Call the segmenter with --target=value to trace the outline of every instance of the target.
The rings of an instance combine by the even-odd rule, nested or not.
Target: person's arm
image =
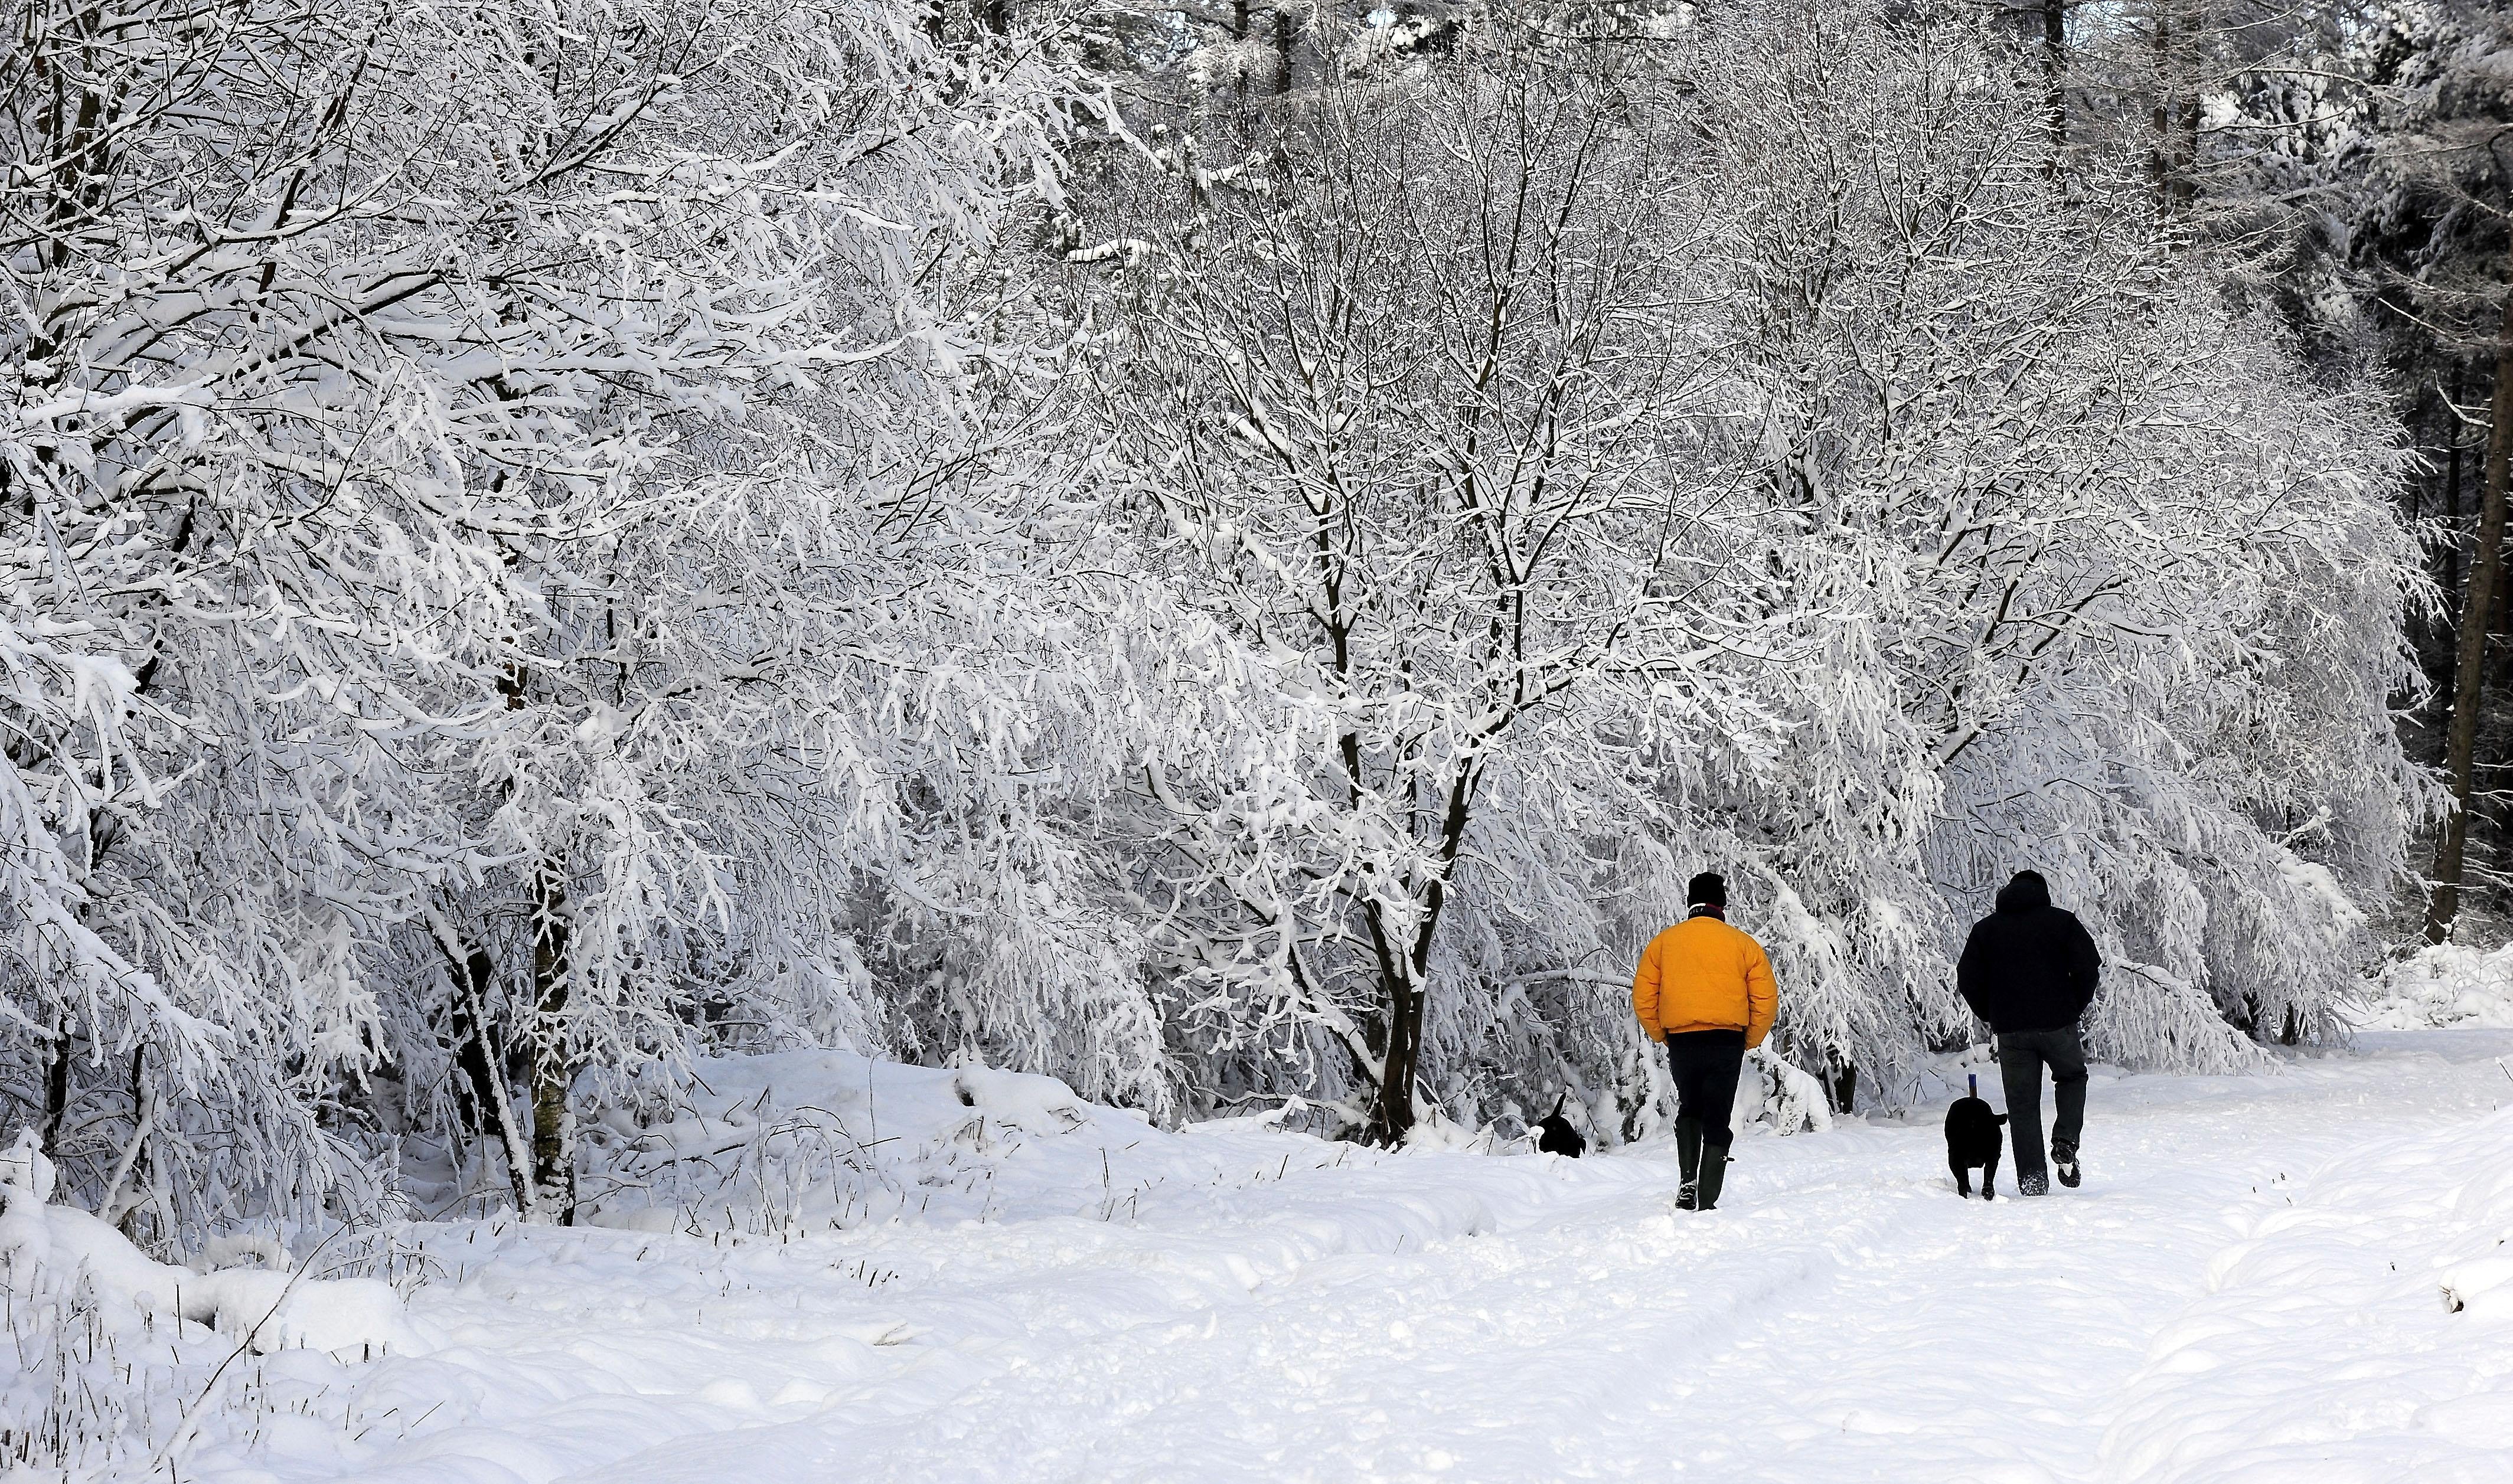
[[[2070,919],[2076,941],[2072,949],[2070,970],[2071,985],[2077,998],[2077,1012],[2081,1017],[2090,1006],[2098,987],[2101,964],[2099,951],[2091,934],[2071,913]]]
[[[1758,942],[1748,936],[1746,940],[1747,956],[1744,967],[1748,1008],[1746,1042],[1748,1049],[1759,1048],[1773,1027],[1776,1012],[1776,991],[1775,982],[1767,955]]]
[[[1653,939],[1641,955],[1633,985],[1632,996],[1634,1012],[1647,1035],[1655,1042],[1664,1038],[1657,1019],[1660,1000],[1660,972],[1656,940]]]

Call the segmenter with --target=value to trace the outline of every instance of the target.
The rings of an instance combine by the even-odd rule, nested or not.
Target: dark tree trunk
[[[2052,152],[2051,169],[2056,172],[2069,136],[2065,85],[2065,0],[2043,0],[2040,59],[2045,95],[2046,122]]]
[[[1240,44],[1234,90],[1238,100],[1244,104],[1250,94],[1247,61],[1247,44],[1253,36],[1251,0],[1234,0],[1234,37]]]
[[[1296,40],[1293,16],[1289,9],[1278,3],[1273,10],[1274,48],[1276,67],[1273,92],[1277,98],[1287,95],[1292,89],[1294,57]]]
[[[2446,762],[2446,782],[2452,797],[2438,848],[2425,932],[2429,943],[2448,940],[2460,908],[2476,746],[2483,696],[2487,647],[2501,583],[2502,540],[2505,522],[2508,455],[2513,455],[2513,290],[2507,290],[2501,311],[2477,541],[2471,564],[2467,596],[2461,612]]]
[[[442,945],[456,991],[449,1022],[455,1061],[459,1076],[455,1089],[459,1115],[505,1158],[509,1185],[519,1213],[532,1209],[528,1172],[516,1156],[523,1147],[514,1129],[487,1001],[496,971],[492,956],[483,948],[472,946],[458,954],[453,945]]]
[[[2450,438],[2445,493],[2445,521],[2452,539],[2443,547],[2446,568],[2443,586],[2448,619],[2456,634],[2458,614],[2462,606],[2460,550],[2462,434],[2458,410],[2465,391],[2464,366],[2454,361],[2448,430]],[[2446,693],[2450,693],[2453,678],[2448,675],[2444,678]]]
[[[46,1066],[43,1119],[39,1133],[40,1149],[48,1159],[60,1158],[60,1140],[65,1124],[69,1104],[71,1064],[73,1059],[74,1028],[69,1016],[65,1013],[59,1019],[52,1056]]]
[[[1445,910],[1449,874],[1454,871],[1479,787],[1482,765],[1479,759],[1468,759],[1450,782],[1441,823],[1437,871],[1422,886],[1420,918],[1411,944],[1405,946],[1401,962],[1381,950],[1381,978],[1387,989],[1388,1023],[1375,1137],[1390,1147],[1401,1142],[1415,1125],[1415,1102],[1429,971],[1438,924]],[[1374,919],[1373,937],[1383,945],[1382,931]]]
[[[1424,996],[1417,988],[1400,982],[1389,987],[1387,1043],[1377,1100],[1377,1126],[1372,1130],[1373,1141],[1391,1148],[1402,1143],[1416,1123],[1414,1100]]]
[[[148,1146],[154,1116],[145,1085],[145,1044],[133,1048],[130,1067],[130,1095],[135,1125],[128,1171],[123,1172],[135,1192],[148,1191],[151,1184]],[[117,1212],[107,1212],[124,1237],[137,1243],[140,1239],[140,1216],[148,1203],[136,1195]]]
[[[2171,196],[2172,165],[2171,154],[2173,118],[2170,57],[2173,38],[2171,20],[2162,4],[2157,5],[2152,19],[2149,40],[2153,72],[2153,97],[2150,111],[2152,137],[2147,161],[2147,175],[2159,204],[2169,203]]]
[[[2150,39],[2153,94],[2150,114],[2153,137],[2148,159],[2148,173],[2159,206],[2169,212],[2185,211],[2195,204],[2198,138],[2201,122],[2200,89],[2195,67],[2195,25],[2176,25],[2175,5],[2170,0],[2152,0]]]

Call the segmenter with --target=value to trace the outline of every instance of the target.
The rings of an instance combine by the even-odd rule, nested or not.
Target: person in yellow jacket
[[[1775,1023],[1776,986],[1765,951],[1754,938],[1725,922],[1726,896],[1723,877],[1703,872],[1688,883],[1688,919],[1658,933],[1643,951],[1633,984],[1633,1009],[1648,1036],[1665,1045],[1679,1100],[1677,1134],[1682,1184],[1677,1201],[1681,1210],[1713,1210],[1722,1189],[1733,1135],[1731,1116],[1745,1051],[1761,1045]]]

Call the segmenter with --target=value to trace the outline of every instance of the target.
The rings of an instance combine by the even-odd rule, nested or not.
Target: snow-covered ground
[[[818,1143],[768,1181],[773,1205],[690,1206],[678,1231],[449,1223],[404,1232],[424,1246],[397,1348],[373,1360],[294,1350],[238,1358],[172,1462],[180,1480],[600,1481],[1576,1479],[2471,1481],[2513,1475],[2513,1032],[2465,1030],[2369,1034],[2359,1054],[2304,1059],[2270,1076],[2185,1078],[2096,1074],[2084,1190],[1985,1204],[1953,1195],[1933,1113],[1741,1142],[1726,1210],[1674,1214],[1672,1152],[1649,1145],[1580,1161],[1456,1151],[1376,1156],[1246,1121],[1172,1135],[1061,1096],[1039,1079],[882,1067],[848,1092],[838,1059],[789,1061],[723,1093],[709,1117],[719,1166],[794,1144],[795,1079],[831,1081],[811,1100],[858,1157]],[[871,1092],[892,1148],[933,1136],[911,1162],[876,1163],[849,1097]],[[868,1194],[850,1168],[911,1214],[813,1236],[814,1221],[859,1220]],[[658,1124],[643,1148],[684,1153],[692,1129]],[[825,1202],[798,1183],[813,1157],[826,1160]],[[196,1383],[167,1375],[167,1415]],[[784,1121],[742,1127],[738,1105]]]

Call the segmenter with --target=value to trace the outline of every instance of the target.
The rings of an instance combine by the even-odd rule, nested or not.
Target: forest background
[[[1907,1097],[1922,1062],[1977,1035],[1949,983],[1963,929],[2013,869],[2036,866],[2094,930],[2111,969],[2089,1028],[2097,1054],[2136,1067],[2225,1070],[2342,1035],[2364,975],[2403,943],[2504,935],[2513,722],[2497,631],[2513,383],[2513,22],[2482,3],[1384,5],[497,0],[14,0],[0,71],[0,566],[1,1095],[54,1159],[65,1196],[159,1245],[244,1218],[389,1210],[411,1141],[441,1149],[533,1220],[569,1222],[600,1113],[698,1053],[817,1044],[1041,1072],[1163,1120],[1287,1105],[1311,1127],[1379,1142],[1574,1105],[1608,1138],[1657,1128],[1670,1091],[1624,1005],[1629,963],[1696,870],[1721,870],[1784,986],[1775,1049],[1848,1107]]]

